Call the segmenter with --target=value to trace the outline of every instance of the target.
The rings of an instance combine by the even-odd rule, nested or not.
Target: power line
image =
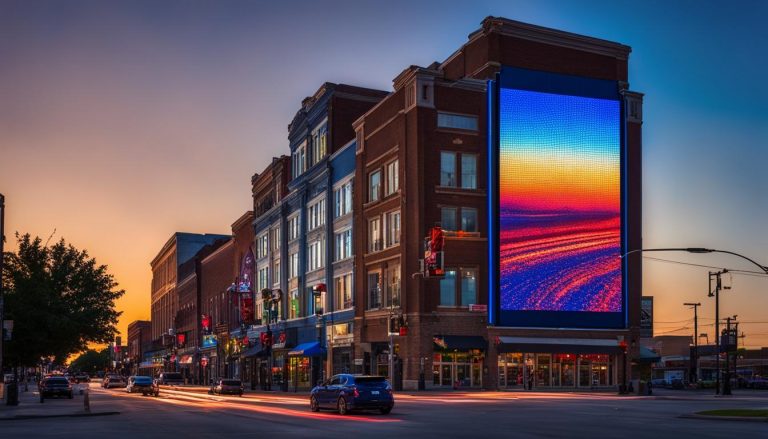
[[[704,268],[721,270],[726,268],[707,265],[691,263],[647,256],[643,256],[643,259],[646,259],[661,262]],[[757,277],[768,277],[768,274],[761,272],[747,270],[731,269],[727,268],[728,272],[730,272],[738,274],[749,275]]]

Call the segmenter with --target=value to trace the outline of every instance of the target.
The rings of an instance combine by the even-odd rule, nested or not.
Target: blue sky
[[[699,1],[436,1],[221,2],[207,1],[4,1],[0,2],[0,189],[8,199],[7,228],[48,236],[53,230],[111,266],[128,293],[120,304],[127,310],[120,328],[149,310],[149,261],[173,231],[228,232],[230,224],[250,206],[250,176],[264,167],[273,155],[287,153],[286,128],[303,99],[327,80],[390,90],[392,79],[409,65],[445,60],[488,15],[494,15],[620,42],[634,48],[630,58],[630,87],[646,94],[644,112],[644,246],[704,246],[735,251],[767,264],[768,172],[768,87],[763,79],[768,68],[768,1],[703,2]],[[703,301],[702,317],[712,316],[711,300],[706,299],[707,268],[645,260],[645,293],[654,295],[659,332],[690,333],[682,301]],[[722,315],[737,314],[745,321],[768,321],[768,279],[735,274],[732,289],[723,299]],[[655,255],[663,258],[721,267],[751,268],[732,258],[709,255]],[[768,324],[744,324],[747,345],[768,344]]]

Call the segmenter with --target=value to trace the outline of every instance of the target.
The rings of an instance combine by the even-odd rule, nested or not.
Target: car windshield
[[[68,380],[64,378],[48,378],[46,381],[47,384],[68,384]]]
[[[222,385],[231,386],[239,386],[241,385],[241,381],[237,380],[222,380]]]
[[[134,382],[137,383],[151,383],[152,379],[150,377],[146,376],[137,376],[134,378]]]
[[[379,388],[384,388],[389,387],[385,377],[354,377],[354,383],[360,387]]]

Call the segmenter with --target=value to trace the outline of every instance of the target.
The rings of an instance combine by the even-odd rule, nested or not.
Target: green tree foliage
[[[87,373],[92,376],[96,374],[96,372],[106,370],[110,365],[110,354],[109,347],[108,347],[98,351],[90,349],[83,353],[70,363],[70,369],[74,371]]]
[[[105,265],[100,265],[84,251],[79,250],[62,240],[50,246],[44,245],[39,237],[15,234],[19,244],[17,253],[6,253],[3,278],[6,297],[6,318],[14,320],[13,340],[8,342],[6,353],[8,364],[34,365],[42,358],[52,357],[56,363],[62,363],[72,354],[84,351],[90,343],[109,343],[117,335],[116,324],[121,313],[115,310],[115,301],[124,294]]]

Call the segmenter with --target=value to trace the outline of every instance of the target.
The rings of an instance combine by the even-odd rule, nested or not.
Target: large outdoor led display
[[[623,236],[622,111],[616,82],[517,69],[504,68],[493,88],[491,148],[491,229],[493,234],[491,256],[493,269],[490,304],[497,324],[505,326],[571,327],[617,328],[625,326],[625,299],[621,253]]]

